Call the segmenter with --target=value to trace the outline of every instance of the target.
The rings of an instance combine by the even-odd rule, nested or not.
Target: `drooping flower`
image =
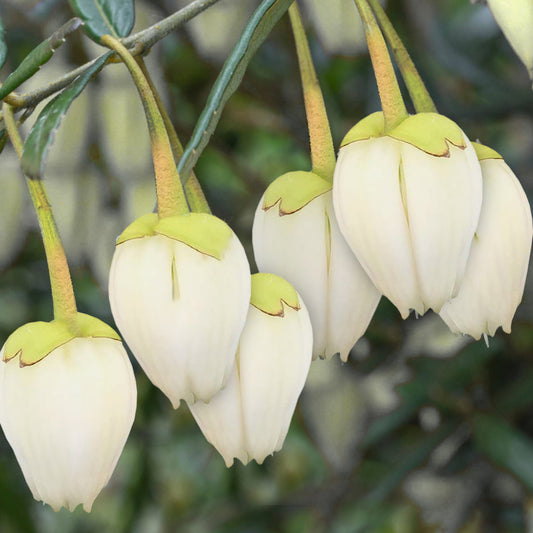
[[[80,504],[89,512],[97,495],[109,481],[123,448],[133,423],[136,406],[136,387],[132,367],[119,336],[109,326],[88,315],[78,314],[79,335],[75,337],[64,323],[57,321],[28,323],[13,333],[2,348],[0,366],[0,422],[7,439],[14,451],[27,483],[35,499],[50,504],[56,512],[63,506],[72,511]]]
[[[394,303],[405,319],[412,308],[421,316],[429,307],[438,312],[445,303],[456,295],[461,285],[472,241],[479,217],[482,195],[481,171],[475,152],[466,136],[454,122],[437,113],[421,113],[411,116],[385,134],[383,115],[380,111],[360,121],[343,140],[335,172],[333,191],[333,201],[340,229],[350,247],[378,290]]]
[[[530,0],[488,0],[488,4],[493,14],[496,21],[507,39],[515,51],[527,68],[530,76],[533,80],[533,2]]]
[[[118,327],[149,379],[166,394],[176,409],[182,398],[193,404],[196,400],[208,401],[225,385],[233,370],[237,345],[246,317],[250,295],[250,270],[243,247],[231,229],[221,220],[211,215],[195,213],[181,215],[159,219],[156,214],[145,215],[134,222],[119,237],[110,271],[109,294],[112,312]]]
[[[276,179],[268,188],[261,199],[256,211],[253,226],[253,244],[255,257],[260,271],[276,273],[290,281],[305,301],[312,321],[314,338],[313,355],[328,358],[338,352],[345,362],[351,349],[366,330],[380,298],[380,294],[370,280],[349,248],[341,233],[333,210],[331,184],[313,172],[296,171],[287,173]]]
[[[487,147],[473,143],[480,161],[483,178],[483,200],[479,222],[474,239],[463,283],[457,296],[441,308],[440,315],[452,331],[468,334],[477,339],[484,335],[493,336],[500,325],[506,333],[511,333],[511,322],[523,295],[533,237],[531,209],[525,193],[515,175],[498,153]]]
[[[198,402],[189,406],[194,417],[207,440],[216,448],[223,457],[227,466],[232,466],[235,457],[245,464],[254,459],[261,464],[268,455],[280,450],[285,439],[298,398],[303,388],[311,362],[312,340],[311,322],[303,301],[289,283],[276,275],[260,273],[252,276],[252,289],[249,311],[240,340],[236,358],[236,366],[226,387],[211,399],[209,403]]]

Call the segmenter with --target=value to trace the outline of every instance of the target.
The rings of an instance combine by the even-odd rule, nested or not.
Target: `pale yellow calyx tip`
[[[284,306],[287,306],[295,310],[300,310],[300,304],[297,292],[291,284],[284,279],[276,275],[268,273],[258,273],[251,276],[251,297],[250,302],[252,306],[269,315],[283,317],[285,313]]]
[[[117,239],[116,245],[118,245],[129,240],[141,238],[153,235],[155,227],[159,221],[159,217],[155,212],[142,216],[137,219],[128,226]]]
[[[204,213],[188,213],[159,219],[158,214],[148,214],[139,218],[127,227],[117,240],[117,246],[127,241],[157,235],[162,235],[181,242],[202,253],[213,257],[219,260],[223,257],[224,253],[233,234],[231,228],[222,220],[212,215]]]
[[[461,149],[465,149],[467,145],[464,134],[461,129],[456,123],[444,116],[437,113],[420,113],[410,116],[393,129],[387,133],[387,135],[401,141],[406,142],[431,155],[442,157],[447,157],[449,153],[450,144]]]
[[[357,141],[380,137],[384,135],[385,127],[385,122],[383,112],[379,111],[372,114],[359,121],[356,125],[352,127],[342,140],[341,147]]]
[[[20,367],[32,365],[42,360],[57,348],[78,337],[99,338],[108,338],[114,340],[121,341],[120,336],[109,326],[95,317],[77,312],[76,319],[77,330],[75,334],[67,323],[59,320],[53,320],[49,322],[31,322],[20,327],[11,334],[5,344],[3,362],[7,362],[19,355]]]
[[[341,143],[341,147],[357,141],[386,136],[408,143],[429,154],[440,157],[448,157],[451,144],[463,150],[466,146],[465,135],[456,123],[444,116],[437,113],[420,113],[409,116],[392,129],[386,132],[383,112],[377,112],[370,115],[359,122],[348,132]]]
[[[291,214],[301,209],[311,202],[315,198],[331,190],[332,184],[313,172],[301,171],[293,171],[282,175],[272,182],[266,190],[263,198],[262,209],[266,211],[278,204],[279,212],[280,216]]]
[[[503,157],[497,152],[491,148],[476,142],[471,143],[475,150],[477,157],[479,161],[490,159],[503,159]]]

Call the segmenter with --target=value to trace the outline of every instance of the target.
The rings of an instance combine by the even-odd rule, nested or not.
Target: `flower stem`
[[[138,56],[135,58],[149,85],[164,123],[169,139],[174,157],[176,165],[183,155],[183,147],[178,137],[175,129],[156,88],[152,80],[142,56]],[[211,214],[211,211],[200,184],[194,172],[192,170],[189,178],[184,185],[185,192],[187,199],[192,211]]]
[[[296,1],[288,9],[295,41],[302,83],[306,113],[310,138],[311,154],[313,171],[328,180],[332,182],[335,165],[335,152],[329,123],[322,92],[317,78],[309,46]]]
[[[437,109],[407,50],[404,45],[382,6],[378,0],[367,0],[377,19],[387,42],[392,51],[417,112],[437,112]]]
[[[393,128],[405,119],[408,115],[395,74],[384,38],[372,11],[366,0],[354,0],[359,11],[363,24],[366,38],[372,63],[377,82],[383,112],[385,120],[385,130],[387,131]]]
[[[129,51],[115,38],[109,35],[104,35],[101,39],[102,44],[115,51],[123,61],[130,72],[141,98],[146,116],[150,137],[155,174],[158,214],[162,218],[189,212],[189,207],[181,184],[163,119],[149,85],[139,66]]]
[[[40,179],[31,179],[26,177],[26,181],[39,223],[47,260],[51,286],[54,314],[54,319],[66,322],[73,333],[77,333],[77,308],[69,269],[66,256],[43,184]],[[11,141],[20,160],[23,148],[23,143],[16,126],[12,108],[8,104],[4,103],[3,107],[5,126]]]

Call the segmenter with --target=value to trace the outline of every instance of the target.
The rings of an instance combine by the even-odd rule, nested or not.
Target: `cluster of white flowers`
[[[455,123],[436,113],[417,113],[385,133],[383,113],[376,113],[359,122],[344,138],[332,184],[313,172],[291,172],[275,180],[262,197],[254,220],[253,243],[258,265],[266,273],[251,275],[244,249],[232,230],[221,220],[209,214],[192,213],[164,218],[152,213],[136,220],[119,236],[110,274],[109,295],[113,314],[120,331],[150,380],[166,394],[176,409],[184,399],[204,434],[231,467],[235,459],[260,462],[281,448],[313,357],[329,357],[338,352],[344,361],[358,338],[364,334],[382,294],[395,304],[405,319],[413,309],[420,315],[431,309],[439,313],[452,330],[474,336],[491,335],[501,326],[507,333],[523,292],[533,232],[530,206],[517,178],[494,150],[472,143]],[[56,508],[82,505],[89,511],[97,494],[109,480],[133,423],[137,395],[131,367],[117,333],[95,319],[79,314],[79,335],[74,336],[61,322],[27,324],[15,332],[4,345],[0,370],[0,421],[35,498]]]
[[[413,309],[419,316],[431,309],[440,314],[452,331],[470,335],[477,339],[482,335],[494,335],[500,325],[507,333],[523,292],[531,247],[532,227],[530,206],[520,183],[500,156],[491,149],[471,142],[454,122],[437,113],[420,113],[409,117],[386,134],[382,112],[364,118],[346,135],[341,147],[332,185],[318,175],[307,172],[291,172],[275,180],[264,194],[256,211],[253,232],[254,251],[259,268],[285,276],[297,289],[309,307],[314,333],[314,356],[328,357],[339,352],[344,361],[357,339],[364,334],[382,293],[391,300],[405,319]]]
[[[359,122],[345,137],[339,155],[333,187],[333,200],[340,228],[350,247],[377,288],[396,305],[405,319],[412,309],[420,315],[431,309],[440,314],[451,329],[478,339],[483,335],[493,335],[500,325],[507,332],[522,297],[531,247],[532,231],[531,211],[525,194],[516,177],[497,153],[481,145],[473,145],[455,122],[435,113],[421,113],[411,116],[385,134],[383,113],[376,113]]]
[[[207,439],[218,449],[229,467],[237,457],[245,464],[253,459],[260,463],[269,455],[281,448],[298,398],[305,382],[311,361],[312,333],[309,315],[300,297],[287,281],[272,274],[257,274],[252,277],[243,247],[231,229],[221,220],[209,214],[189,213],[161,219],[155,214],[142,217],[130,225],[119,238],[111,269],[109,291],[112,311],[117,324],[137,359],[152,382],[164,392],[176,408],[185,400]]]
[[[253,247],[260,273],[251,276],[247,257],[238,238],[224,221],[203,212],[164,217],[152,213],[136,219],[118,238],[109,278],[109,299],[116,324],[149,379],[168,397],[176,409],[184,399],[207,440],[219,451],[228,467],[237,459],[262,463],[267,456],[281,449],[313,357],[329,358],[338,353],[343,361],[366,330],[382,295],[386,296],[406,319],[413,309],[420,316],[430,309],[439,314],[452,331],[478,338],[494,335],[499,326],[508,333],[524,289],[533,233],[530,205],[518,180],[497,152],[470,141],[457,124],[437,113],[417,113],[386,130],[383,112],[368,116],[353,127],[343,140],[332,183],[315,172],[290,172],[273,181],[258,203],[253,226]],[[132,427],[136,404],[136,387],[132,368],[118,334],[97,319],[78,313],[71,325],[62,320],[25,324],[11,335],[0,352],[0,422],[34,497],[58,509],[64,506],[72,510],[81,503],[87,512],[110,478]]]

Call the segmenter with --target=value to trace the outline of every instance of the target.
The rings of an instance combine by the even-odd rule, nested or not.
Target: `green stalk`
[[[30,179],[26,177],[26,181],[39,223],[45,250],[49,273],[53,301],[54,319],[65,322],[73,333],[77,333],[77,308],[69,269],[66,256],[57,228],[46,192],[40,179]],[[11,141],[20,160],[23,148],[23,142],[17,129],[11,105],[4,103],[3,108],[5,126]]]
[[[312,165],[312,170],[332,183],[335,166],[335,152],[329,123],[322,92],[317,78],[309,46],[296,1],[288,9],[295,41],[301,77],[310,141]]]
[[[168,135],[176,165],[183,155],[183,147],[177,135],[177,133],[165,108],[158,92],[152,80],[142,56],[136,56],[136,60],[148,83],[162,117]],[[193,170],[184,186],[186,196],[192,211],[211,214],[211,211],[200,184],[194,172]]]
[[[375,17],[366,0],[354,0],[362,20],[369,51],[377,83],[385,121],[385,132],[392,129],[405,119],[408,115],[400,90],[389,54],[385,41]]]
[[[437,113],[437,109],[407,50],[404,45],[383,8],[378,0],[367,0],[377,19],[387,42],[392,51],[410,95],[417,112],[432,112]]]
[[[104,35],[101,39],[101,43],[116,52],[126,65],[139,92],[146,116],[149,131],[155,174],[158,215],[163,218],[189,212],[189,208],[174,160],[173,154],[163,119],[149,85],[134,57],[130,53],[117,39],[109,35]]]

